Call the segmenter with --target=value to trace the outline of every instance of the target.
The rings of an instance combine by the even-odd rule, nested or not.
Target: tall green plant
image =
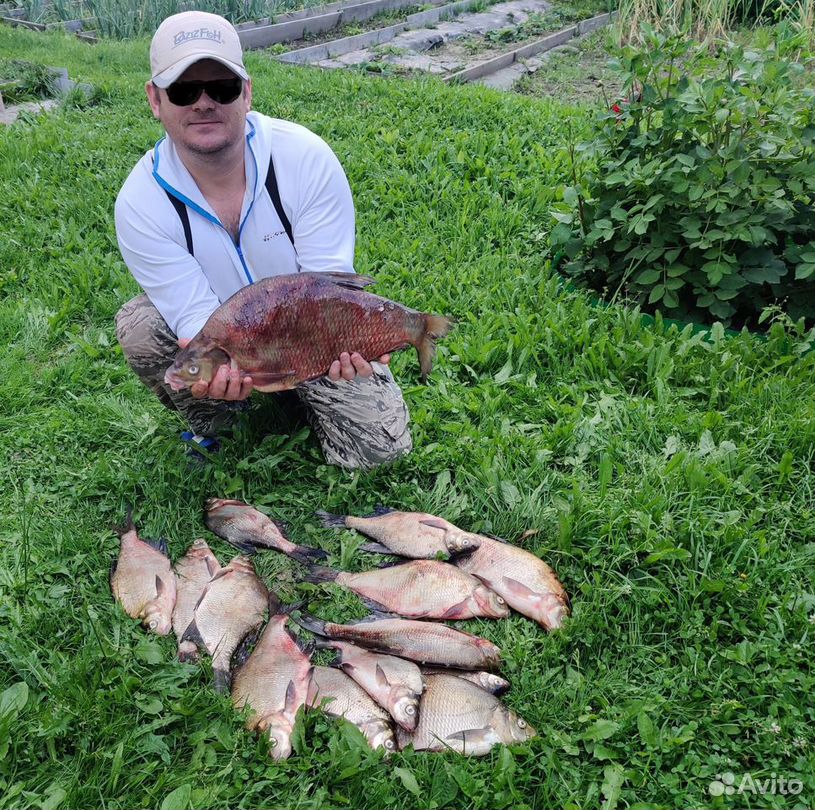
[[[666,36],[646,26],[643,47],[624,47],[615,65],[623,73],[630,100],[601,115],[597,137],[574,156],[574,184],[563,191],[567,209],[554,212],[558,223],[551,235],[552,245],[572,259],[566,272],[595,289],[626,294],[645,307],[657,307],[671,316],[704,320],[720,319],[734,325],[755,324],[764,308],[778,301],[791,315],[815,318],[815,95],[794,81],[802,66],[779,54],[777,47],[751,50],[730,43],[714,56],[682,35]]]

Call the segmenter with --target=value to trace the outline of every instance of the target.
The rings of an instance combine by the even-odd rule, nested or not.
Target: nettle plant
[[[788,55],[796,44],[779,36],[766,47],[750,49],[738,44],[698,45],[685,36],[644,29],[642,46],[622,48],[613,66],[623,73],[628,97],[599,115],[599,130],[593,141],[570,149],[574,184],[563,191],[563,205],[553,214],[557,222],[549,237],[554,253],[569,259],[562,271],[584,284],[611,296],[623,295],[650,310],[660,309],[670,317],[708,322],[719,320],[730,326],[756,326],[767,307],[780,307],[793,318],[815,319],[815,94],[800,81],[806,68]]]

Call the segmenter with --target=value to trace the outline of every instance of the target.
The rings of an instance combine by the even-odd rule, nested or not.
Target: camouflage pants
[[[320,442],[327,462],[344,467],[369,469],[393,460],[411,450],[412,442],[408,426],[409,416],[401,391],[387,367],[374,362],[374,374],[368,378],[358,377],[351,381],[333,382],[325,377],[300,385],[295,391]],[[163,318],[144,294],[126,303],[116,315],[116,336],[133,371],[167,408],[177,410],[188,423],[194,433],[205,436],[216,436],[229,429],[238,412],[247,406],[246,402],[234,403],[211,399],[194,399],[187,389],[175,391],[164,382],[164,375],[178,350],[177,339]]]

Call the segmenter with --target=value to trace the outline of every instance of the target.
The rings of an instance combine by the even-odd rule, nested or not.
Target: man
[[[115,211],[117,236],[123,259],[145,293],[127,303],[116,316],[117,336],[130,366],[166,407],[178,410],[191,427],[182,437],[212,451],[252,391],[252,379],[223,365],[209,384],[201,382],[177,393],[164,383],[164,374],[179,347],[185,347],[219,305],[243,286],[270,275],[310,271],[353,271],[354,211],[349,184],[335,155],[323,140],[302,126],[251,112],[252,89],[237,33],[228,21],[214,14],[192,11],[169,16],[157,29],[150,48],[152,78],[145,87],[153,114],[163,124],[166,134],[135,166],[118,195]],[[388,355],[371,364],[357,353],[342,352],[324,377],[296,388],[328,461],[349,468],[371,468],[411,450],[407,408],[388,368]]]

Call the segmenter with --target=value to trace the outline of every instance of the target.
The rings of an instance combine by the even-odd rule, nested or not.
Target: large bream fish
[[[167,541],[146,541],[138,536],[132,517],[129,512],[126,526],[119,530],[120,538],[120,550],[118,559],[113,562],[110,573],[110,584],[114,596],[130,617],[140,619],[145,627],[160,635],[167,635],[172,628],[172,614],[176,599],[176,581],[167,552]]]
[[[426,690],[421,699],[417,729],[411,733],[397,727],[397,738],[401,749],[411,744],[415,750],[443,751],[452,749],[466,755],[479,756],[487,754],[495,745],[523,742],[536,736],[536,730],[486,690],[459,677],[444,674],[426,675]]]
[[[254,388],[266,392],[285,390],[324,375],[342,352],[358,352],[368,361],[410,345],[417,349],[423,382],[431,369],[436,340],[446,335],[452,323],[446,317],[423,313],[364,291],[373,280],[355,273],[302,273],[270,277],[242,288],[214,311],[201,330],[178,355],[164,379],[175,390],[180,390],[200,380],[209,382],[220,365],[229,364],[252,377]]]
[[[536,555],[504,541],[488,537],[482,537],[480,546],[470,554],[456,558],[453,564],[476,577],[505,600],[507,604],[518,612],[536,621],[548,630],[559,629],[569,614],[569,603],[568,596],[553,570]]]
[[[504,618],[511,613],[504,600],[474,577],[445,562],[421,559],[397,564],[370,571],[351,573],[316,565],[310,566],[306,580],[313,583],[332,581],[357,593],[370,609],[391,612],[405,618],[448,619],[452,620],[479,617]]]
[[[378,618],[366,619],[347,624],[338,624],[321,620],[301,609],[291,615],[293,620],[313,633],[326,637],[352,642],[376,651],[409,659],[421,663],[465,669],[494,670],[500,665],[501,650],[490,641],[438,623],[405,619]]]

